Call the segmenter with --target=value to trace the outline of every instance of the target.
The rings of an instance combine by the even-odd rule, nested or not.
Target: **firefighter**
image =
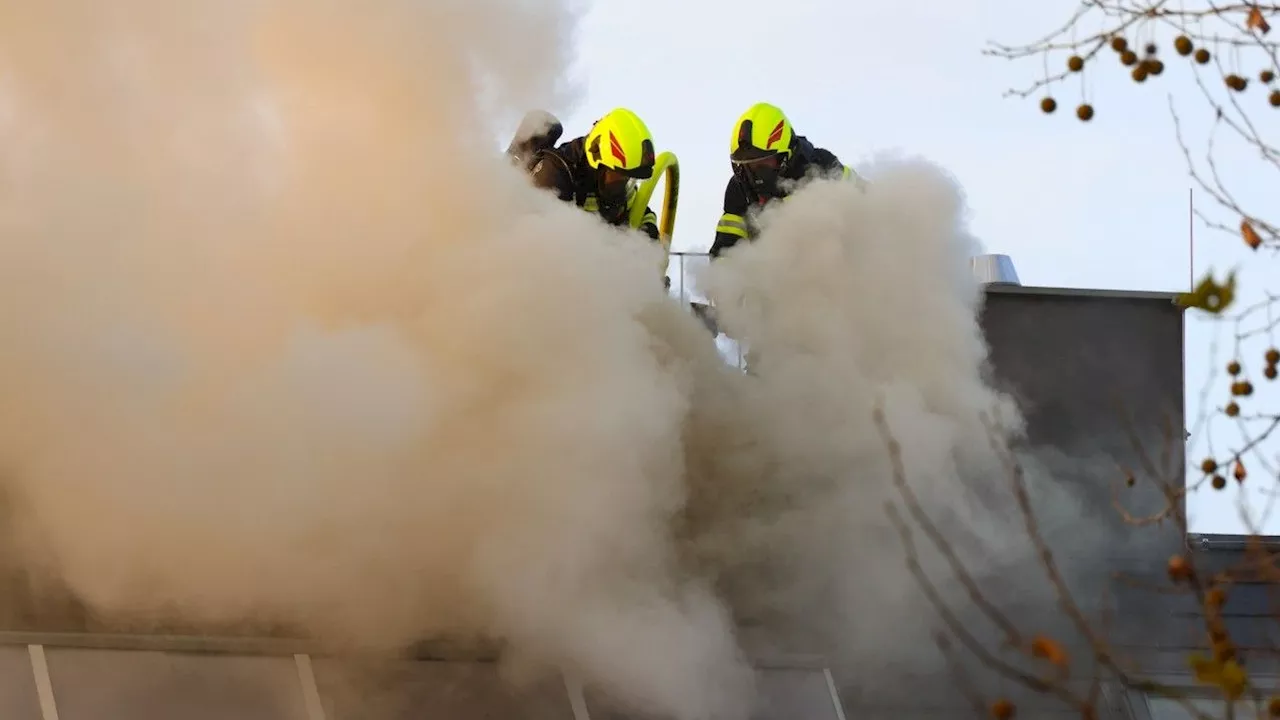
[[[785,199],[800,181],[812,176],[852,178],[857,176],[829,150],[816,147],[804,137],[796,134],[789,120],[778,107],[767,103],[756,103],[740,116],[734,126],[730,144],[730,159],[733,172],[725,190],[723,210],[710,251],[712,258],[716,257],[742,239],[754,238],[755,230],[748,212],[776,199]]]
[[[573,202],[583,210],[597,214],[608,224],[618,227],[628,222],[637,190],[636,181],[652,177],[655,161],[654,141],[646,125],[633,111],[618,107],[596,121],[586,135],[534,153],[530,167],[530,173],[536,186],[554,191],[562,201]],[[656,242],[660,236],[656,214],[647,206],[637,228]]]

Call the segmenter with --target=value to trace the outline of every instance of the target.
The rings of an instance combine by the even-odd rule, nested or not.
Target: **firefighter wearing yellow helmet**
[[[752,106],[740,116],[734,126],[730,141],[730,157],[732,172],[725,191],[723,213],[718,223],[710,254],[715,258],[742,239],[749,239],[755,235],[755,229],[749,216],[752,209],[762,206],[775,199],[785,199],[802,180],[815,176],[851,178],[854,174],[833,152],[815,146],[804,137],[796,134],[791,123],[782,110],[771,104],[761,102]]]
[[[531,174],[536,186],[554,191],[562,201],[572,202],[586,211],[597,214],[608,224],[618,226],[627,222],[637,193],[636,181],[651,178],[655,163],[654,141],[645,123],[630,109],[616,108],[597,120],[586,135],[537,152],[532,161]],[[660,236],[656,213],[646,207],[638,228],[657,242]]]

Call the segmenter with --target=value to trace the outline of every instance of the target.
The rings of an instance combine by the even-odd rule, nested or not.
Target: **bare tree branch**
[[[1168,98],[1178,141],[1193,179],[1220,207],[1235,218],[1228,224],[1197,213],[1208,227],[1239,236],[1253,247],[1280,251],[1280,222],[1258,209],[1248,210],[1222,177],[1214,155],[1217,130],[1225,126],[1280,180],[1280,150],[1273,138],[1268,138],[1250,112],[1275,112],[1280,118],[1280,87],[1275,86],[1280,69],[1280,42],[1268,38],[1270,22],[1280,11],[1280,5],[1248,2],[1214,3],[1210,0],[1182,1],[1082,0],[1064,24],[1042,38],[1018,46],[989,42],[984,54],[1013,61],[1040,58],[1045,68],[1044,76],[1023,86],[1006,90],[1005,97],[1027,98],[1042,93],[1041,109],[1052,113],[1058,105],[1047,93],[1052,86],[1070,76],[1103,72],[1110,56],[1116,57],[1135,83],[1146,83],[1174,70],[1174,58],[1189,66],[1200,100],[1213,117],[1203,173],[1192,157],[1172,95]],[[1247,104],[1243,101],[1250,87],[1263,87],[1266,103]],[[1084,102],[1076,111],[1081,120],[1091,120],[1096,109]],[[1160,46],[1172,44],[1176,55],[1166,58],[1160,54]],[[1218,81],[1208,83],[1203,69],[1214,68]],[[1098,21],[1101,30],[1081,34],[1083,27]],[[1252,73],[1240,69],[1245,62],[1254,65]],[[1229,55],[1231,68],[1224,64],[1223,52]],[[1063,68],[1051,73],[1049,67]],[[1220,92],[1210,90],[1215,83]]]

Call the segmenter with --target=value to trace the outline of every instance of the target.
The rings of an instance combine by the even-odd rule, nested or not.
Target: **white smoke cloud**
[[[855,654],[885,641],[887,623],[863,608],[890,603],[908,617],[910,578],[883,557],[889,465],[870,410],[883,397],[922,495],[966,519],[968,497],[956,476],[990,466],[978,413],[1001,401],[979,378],[985,351],[974,319],[980,296],[967,273],[961,197],[953,183],[929,165],[889,161],[871,172],[872,189],[818,182],[772,212],[763,238],[718,262],[704,282],[727,330],[748,342],[755,365],[747,377],[722,364],[703,326],[663,294],[649,241],[611,228],[531,187],[491,146],[501,122],[562,97],[574,14],[551,3],[487,0],[456,3],[251,0],[180,7],[148,0],[115,2],[0,3],[0,62],[4,87],[0,302],[0,449],[19,547],[40,548],[29,559],[102,615],[173,616],[196,623],[281,622],[334,641],[394,648],[431,635],[496,635],[521,657],[578,673],[623,701],[683,719],[742,717],[751,681],[737,624],[760,619],[799,625]]]

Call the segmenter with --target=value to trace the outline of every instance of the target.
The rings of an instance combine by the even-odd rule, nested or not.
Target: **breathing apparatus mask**
[[[760,196],[769,197],[782,197],[781,183],[786,169],[786,156],[780,152],[744,161],[733,161],[733,172],[738,179],[749,187]]]
[[[621,222],[628,213],[628,200],[631,178],[626,174],[617,170],[603,167],[597,170],[597,201],[599,213],[606,222],[614,224]]]

